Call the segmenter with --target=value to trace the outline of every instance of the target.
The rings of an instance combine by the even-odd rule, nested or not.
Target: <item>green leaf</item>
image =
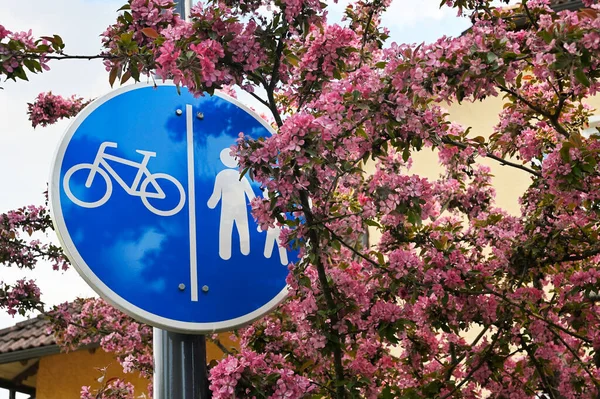
[[[407,162],[410,157],[410,150],[408,146],[408,144],[404,149],[402,154],[402,158],[404,162]]]
[[[486,56],[487,62],[491,64],[492,63],[496,62],[498,60],[498,56],[494,53],[492,52],[488,52]]]
[[[538,33],[546,43],[549,44],[554,40],[554,36],[552,33],[545,30],[542,30]]]
[[[13,75],[23,80],[29,81],[28,80],[25,70],[22,67],[18,67],[13,71]]]
[[[589,79],[582,69],[576,69],[574,73],[576,80],[580,83],[586,87],[590,87],[591,83]]]
[[[573,149],[573,144],[570,142],[564,142],[560,150],[560,154],[562,161],[566,163],[571,161],[569,151],[572,147]]]
[[[30,59],[25,58],[23,61],[23,63],[31,72],[36,73],[40,68],[41,70],[40,66],[38,62]]]
[[[367,219],[363,222],[368,226],[370,226],[379,228],[382,226],[377,222],[376,221],[369,219]]]
[[[301,59],[292,53],[288,54],[290,55],[287,55],[286,59],[288,63],[296,67],[299,65],[300,60]]]

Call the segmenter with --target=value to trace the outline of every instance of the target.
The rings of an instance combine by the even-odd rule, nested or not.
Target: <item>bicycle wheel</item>
[[[185,203],[185,193],[183,187],[179,181],[172,176],[164,173],[156,173],[149,175],[141,182],[139,194],[143,203],[148,210],[160,216],[171,216],[177,214],[183,207]],[[171,198],[173,198],[166,195],[172,191],[165,191],[161,184],[165,183],[158,183],[159,179],[165,180],[173,184],[177,188],[179,195],[179,200],[175,206],[169,209],[158,209],[149,202],[148,198],[152,198],[154,202],[160,201],[167,206],[171,203]],[[151,184],[158,192],[168,193],[163,195],[157,195],[157,193],[151,192],[147,192],[148,185]]]
[[[93,201],[85,201],[78,198],[75,195],[72,191],[70,184],[70,180],[75,173],[81,170],[89,170],[88,177],[95,165],[88,163],[82,163],[73,166],[66,172],[63,181],[63,186],[65,193],[70,200],[77,205],[87,208],[93,208],[101,206],[108,201],[112,193],[112,182],[108,174],[103,169],[97,168],[95,173],[100,175],[105,180],[106,190],[99,200]],[[91,192],[94,191],[93,180],[90,187],[83,186],[86,190]]]

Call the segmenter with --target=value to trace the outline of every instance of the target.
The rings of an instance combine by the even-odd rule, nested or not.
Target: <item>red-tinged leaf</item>
[[[120,83],[121,85],[128,81],[131,77],[131,73],[130,71],[126,71],[121,78]]]
[[[151,28],[145,28],[141,30],[142,33],[148,37],[154,39],[158,38],[159,36],[158,32],[155,29]]]
[[[590,8],[586,8],[584,9],[583,9],[578,12],[578,16],[583,17],[587,17],[593,19],[594,19],[597,17],[598,13],[598,11],[594,9]]]
[[[109,83],[112,88],[116,79],[119,69],[118,67],[113,67],[110,72],[109,77]]]

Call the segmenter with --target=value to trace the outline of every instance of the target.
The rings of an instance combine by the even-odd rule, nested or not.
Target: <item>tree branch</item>
[[[470,370],[470,371],[460,383],[456,385],[454,389],[439,399],[445,399],[450,397],[456,392],[465,384],[470,380],[473,375],[486,361],[488,356],[491,352],[496,343],[501,335],[501,331],[498,331],[487,349],[485,354],[482,357],[477,365]]]
[[[541,173],[538,172],[523,165],[512,162],[497,156],[490,152],[486,152],[486,157],[494,160],[498,162],[502,165],[507,165],[527,172],[537,177],[542,177]],[[459,147],[460,148],[465,149],[469,147],[467,144],[454,141],[444,136],[441,140],[443,143]]]
[[[108,54],[86,55],[69,55],[65,54],[53,55],[43,55],[32,53],[12,53],[13,58],[14,57],[26,58],[31,59],[41,59],[41,58],[49,60],[65,60],[69,59],[76,60],[82,60],[105,59],[116,59],[120,57]]]
[[[545,117],[550,121],[552,126],[556,129],[556,131],[562,135],[566,138],[570,137],[569,133],[565,129],[558,121],[558,117],[549,113],[541,108],[537,106],[519,94],[515,91],[508,88],[502,85],[498,85],[500,90],[511,95],[517,99],[525,104],[534,111],[537,112]],[[560,103],[560,97],[559,100]]]
[[[551,328],[549,328],[550,332],[557,338],[574,357],[578,362],[584,370],[594,384],[599,390],[599,396],[600,394],[600,384],[597,379],[596,379],[585,365],[579,356],[566,342],[558,333]]]
[[[547,378],[546,374],[545,374],[542,366],[537,359],[531,348],[525,341],[524,335],[520,334],[521,342],[521,346],[527,353],[539,375],[547,394],[549,395],[550,399],[556,399],[555,393],[553,388]]]
[[[383,266],[371,259],[367,257],[359,251],[347,243],[332,230],[328,226],[324,225],[325,229],[327,229],[334,239],[338,241],[341,245],[345,247],[358,256],[364,260],[370,263],[374,266],[378,268],[383,268]]]
[[[334,368],[336,383],[336,399],[342,399],[346,398],[346,392],[343,384],[344,378],[344,370],[342,360],[341,337],[339,331],[337,330],[339,321],[336,304],[333,298],[333,294],[330,287],[325,269],[321,259],[320,246],[320,239],[319,235],[315,229],[309,229],[310,248],[309,249],[314,257],[315,266],[317,269],[319,282],[324,296],[328,312],[328,316],[330,321],[329,332],[333,338],[328,340],[333,343]],[[301,202],[303,208],[307,223],[311,224],[315,223],[314,217],[310,209],[309,198],[306,191],[300,192]]]
[[[360,55],[360,59],[358,67],[359,70],[362,66],[364,57],[364,50],[367,42],[369,30],[370,25],[375,12],[375,8],[372,4],[364,30],[361,42]]]
[[[270,110],[270,105],[268,102],[257,95],[255,93],[251,92],[248,91],[249,94],[262,104],[269,108]]]

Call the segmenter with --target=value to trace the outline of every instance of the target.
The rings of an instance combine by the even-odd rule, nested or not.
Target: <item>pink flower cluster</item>
[[[62,39],[56,35],[52,37],[45,37],[41,39],[35,39],[32,34],[32,30],[25,32],[13,32],[0,25],[0,67],[0,76],[4,75],[8,79],[16,80],[17,79],[27,80],[27,71],[34,73],[38,73],[49,69],[47,63],[49,54],[61,52],[63,47]]]
[[[41,310],[40,291],[34,280],[27,280],[22,279],[17,281],[13,286],[3,283],[0,289],[0,308],[5,308],[9,315],[13,316],[18,313],[22,315],[31,310]]]
[[[53,228],[48,208],[30,205],[4,214],[0,214],[0,262],[22,268],[33,268],[39,260],[43,259],[51,262],[54,270],[64,270],[68,269],[68,263],[60,247],[48,242],[43,242],[38,239],[24,238],[25,234],[29,237],[36,232],[45,233]]]
[[[82,387],[80,395],[80,399],[134,399],[134,388],[132,384],[117,378],[114,378],[104,381],[105,376],[100,378],[101,382],[101,385],[98,389],[94,390],[89,386]]]
[[[137,322],[100,299],[89,299],[87,300],[78,300],[73,303],[66,303],[55,308],[50,314],[52,318],[51,332],[53,332],[58,343],[64,348],[70,350],[92,343],[99,343],[101,348],[107,352],[115,354],[125,373],[136,371],[146,378],[151,378],[153,369],[152,344],[152,327]]]
[[[74,117],[90,102],[74,95],[68,98],[65,98],[59,95],[55,95],[50,92],[39,94],[34,102],[28,104],[28,115],[33,127],[40,125],[43,127],[56,123],[59,119]]]
[[[299,399],[305,397],[311,390],[311,384],[307,379],[297,375],[289,366],[281,356],[273,354],[259,354],[249,351],[243,351],[238,356],[226,358],[210,370],[211,383],[210,388],[214,399],[223,399],[235,397],[258,398],[257,388],[262,393],[261,397],[272,399]]]

